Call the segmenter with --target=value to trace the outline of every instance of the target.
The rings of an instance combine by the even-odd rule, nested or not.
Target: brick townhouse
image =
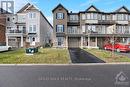
[[[114,34],[115,39],[117,42],[121,42],[129,44],[130,42],[130,11],[124,6],[123,6],[115,11],[113,12],[103,12],[98,9],[94,6],[92,5],[84,11],[80,11],[76,13],[71,12],[73,11],[69,11],[62,5],[60,4],[57,6],[52,10],[53,14],[53,18],[54,34],[54,47],[73,48],[81,47],[82,48],[103,48],[103,45],[110,42],[112,38],[111,38]],[[115,24],[115,28],[109,28],[113,26],[114,26]]]
[[[6,34],[5,36],[6,28],[6,14],[10,14],[9,13],[1,8],[0,9],[0,46],[5,46],[6,44]]]

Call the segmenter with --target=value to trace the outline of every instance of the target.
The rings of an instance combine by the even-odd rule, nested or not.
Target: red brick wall
[[[4,17],[7,17],[3,14],[0,14],[0,45],[6,42],[5,34],[6,28],[5,26],[6,22],[6,18]]]

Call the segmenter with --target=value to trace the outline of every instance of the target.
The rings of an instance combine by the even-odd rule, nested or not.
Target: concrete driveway
[[[91,54],[87,52],[82,49],[78,48],[69,48],[69,51],[72,63],[106,63],[104,61]]]

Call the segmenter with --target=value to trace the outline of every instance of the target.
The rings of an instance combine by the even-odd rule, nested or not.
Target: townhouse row
[[[115,11],[113,12],[103,12],[98,9],[94,6],[92,5],[87,9],[85,11],[81,11],[77,13],[73,13],[72,11],[68,11],[63,5],[59,4],[58,6],[53,9],[53,21],[54,33],[53,33],[55,37],[54,40],[54,47],[60,47],[71,48],[75,47],[88,48],[103,48],[103,46],[104,44],[112,42],[114,35],[114,42],[119,42],[129,44],[130,42],[130,11],[124,6],[123,6]]]
[[[35,6],[29,3],[23,7],[15,14],[6,12],[6,11],[1,13],[1,20],[5,20],[3,21],[4,22],[0,21],[1,22],[0,27],[1,25],[0,32],[0,37],[3,37],[1,38],[0,39],[0,45],[12,46],[13,47],[19,48],[24,47],[28,47],[32,46],[36,47],[41,46],[46,46],[44,45],[52,43],[53,27],[48,21],[41,11]],[[3,9],[0,10],[3,11]]]
[[[130,12],[124,5],[120,8],[113,12],[103,12],[98,9],[94,6],[93,5],[84,11],[80,11],[77,13],[73,13],[72,11],[68,11],[64,6],[60,4],[55,7],[52,11],[53,15],[53,26],[51,25],[41,11],[35,6],[28,3],[27,5],[26,5],[15,14],[8,13],[4,14],[0,14],[0,45],[4,45],[16,47],[20,48],[20,47],[41,46],[45,46],[46,44],[53,43],[53,47],[70,48],[103,48],[104,44],[112,42],[113,38],[112,38],[114,35],[114,41],[122,43],[130,44]]]

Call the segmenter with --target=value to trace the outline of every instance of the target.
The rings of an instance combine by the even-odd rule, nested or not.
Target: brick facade
[[[3,14],[0,14],[0,45],[5,45],[6,41],[5,34],[6,28],[5,23],[6,25],[6,18],[4,17],[7,17]]]

